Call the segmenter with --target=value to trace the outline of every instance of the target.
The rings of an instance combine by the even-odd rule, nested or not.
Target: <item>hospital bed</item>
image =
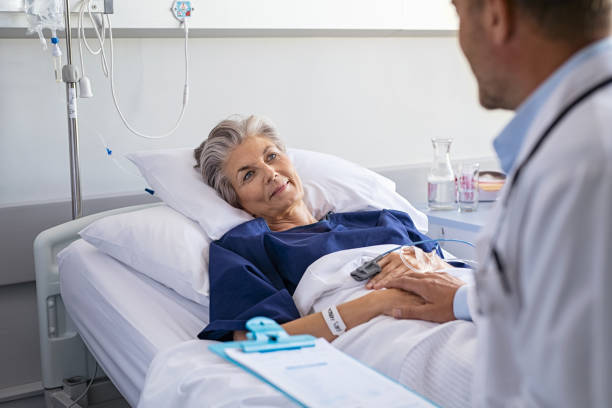
[[[208,323],[208,265],[208,243],[251,217],[226,204],[211,188],[205,185],[193,167],[193,150],[188,148],[133,153],[127,157],[136,164],[148,184],[165,204],[129,207],[97,214],[65,223],[41,233],[34,244],[40,328],[42,379],[50,406],[66,407],[57,392],[67,378],[107,375],[130,405],[145,408],[161,406],[286,406],[288,400],[272,388],[208,351],[208,341],[196,340],[196,336]],[[475,346],[475,329],[472,323],[456,321],[441,325],[420,321],[396,320],[386,316],[378,317],[348,331],[333,342],[335,347],[445,407],[464,407],[470,404],[470,384]],[[421,231],[427,230],[427,217],[397,193],[393,181],[367,169],[333,156],[290,148],[288,153],[307,191],[305,201],[319,220],[330,210],[341,212],[391,208],[407,212]],[[350,272],[365,258],[371,259],[384,251],[379,246],[350,249],[329,254],[309,265],[293,296],[301,315],[320,311],[331,304],[340,304],[367,293],[363,283],[350,279]],[[81,229],[101,231],[100,224],[106,225],[107,246],[102,245]],[[83,236],[88,242],[79,239],[79,231]]]
[[[44,231],[35,240],[35,257],[39,308],[43,375],[43,386],[49,390],[47,400],[52,401],[53,390],[61,387],[64,379],[76,376],[91,377],[98,363],[98,378],[106,374],[131,406],[136,406],[144,389],[148,392],[167,385],[171,388],[179,388],[185,384],[171,384],[178,376],[167,367],[178,361],[177,369],[190,370],[202,376],[202,384],[215,375],[225,385],[231,377],[233,382],[228,390],[200,388],[197,395],[226,395],[230,390],[235,402],[240,400],[240,393],[260,398],[265,397],[282,407],[289,404],[286,399],[263,383],[227,363],[212,359],[202,341],[194,340],[197,334],[208,322],[208,308],[191,301],[112,258],[79,238],[78,232],[87,225],[103,217],[159,205],[153,204],[109,211],[78,219]],[[383,322],[377,326],[363,325],[349,332],[334,343],[338,348],[384,372],[385,368],[394,364],[393,349],[410,349],[401,359],[403,363],[391,369],[388,374],[445,406],[469,406],[471,362],[474,345],[474,329],[470,323],[458,322],[431,328],[433,341],[410,340],[410,346],[389,340],[411,330],[409,326],[392,329]],[[56,255],[70,244],[70,250],[62,253],[60,274]],[[443,359],[452,359],[456,367],[447,370]],[[460,344],[457,349],[445,346],[448,342]],[[154,361],[154,373],[147,377],[147,372]],[[148,402],[157,396],[148,395]],[[61,406],[52,402],[47,406]]]
[[[77,377],[89,378],[94,374],[96,362],[100,365],[97,377],[102,378],[107,374],[130,405],[135,406],[144,382],[147,369],[155,354],[165,347],[194,338],[208,320],[208,309],[183,298],[175,292],[142,275],[99,251],[79,238],[78,232],[91,223],[103,217],[160,205],[156,203],[129,207],[103,212],[65,223],[42,232],[34,241],[42,373],[42,382],[46,392],[47,406],[57,406],[52,394],[60,392],[65,379]],[[60,282],[57,254],[78,239],[76,250],[64,265]]]

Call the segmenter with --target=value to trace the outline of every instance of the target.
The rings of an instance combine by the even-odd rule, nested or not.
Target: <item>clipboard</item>
[[[254,317],[245,324],[248,330],[246,341],[221,343],[209,345],[211,351],[242,368],[273,387],[302,407],[324,408],[367,407],[436,407],[436,405],[400,384],[336,349],[324,339],[307,335],[289,336],[280,325],[267,317]]]

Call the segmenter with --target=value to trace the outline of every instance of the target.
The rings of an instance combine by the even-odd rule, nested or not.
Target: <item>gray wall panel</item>
[[[40,356],[35,282],[4,286],[0,287],[0,361],[2,362],[0,372],[0,389],[32,382],[40,381]]]
[[[71,216],[71,202],[57,202],[0,208],[0,258],[2,262],[0,269],[0,286],[34,281],[33,241],[41,231],[70,220]],[[121,207],[157,201],[154,197],[144,194],[84,200],[83,213],[86,215]]]
[[[22,399],[11,401],[4,403],[0,403],[0,408],[46,408],[45,402],[44,400],[44,396],[39,396],[30,397]]]

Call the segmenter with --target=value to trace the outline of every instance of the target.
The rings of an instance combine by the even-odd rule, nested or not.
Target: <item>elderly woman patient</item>
[[[408,245],[428,238],[417,230],[407,213],[391,210],[344,213],[330,213],[320,220],[315,219],[303,201],[304,191],[300,178],[288,157],[274,127],[261,118],[251,116],[245,119],[229,119],[221,122],[211,131],[208,137],[195,151],[196,162],[206,182],[220,194],[228,203],[253,215],[254,219],[236,227],[210,245],[210,324],[197,336],[202,339],[226,340],[244,338],[245,321],[256,316],[265,316],[274,319],[290,334],[309,334],[332,341],[335,337],[321,313],[301,317],[291,297],[309,265],[324,255],[341,250],[384,244]],[[337,306],[337,310],[348,330],[382,314],[398,317],[406,317],[404,310],[427,303],[420,297],[400,289],[374,290],[361,297]],[[405,267],[397,254],[391,253],[381,261],[380,265],[385,273]],[[419,245],[426,253],[434,250],[433,242]],[[441,321],[453,320],[451,315],[435,318]]]

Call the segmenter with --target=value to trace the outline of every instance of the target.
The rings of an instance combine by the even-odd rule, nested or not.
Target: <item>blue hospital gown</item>
[[[210,323],[198,335],[199,339],[230,340],[234,330],[245,330],[245,322],[254,316],[265,316],[283,324],[301,317],[294,303],[292,296],[302,276],[310,264],[327,254],[342,250],[384,244],[409,244],[429,238],[417,230],[409,215],[401,211],[384,210],[376,211],[330,214],[317,223],[279,232],[271,231],[264,219],[260,218],[241,224],[210,245]],[[425,243],[418,246],[428,252],[434,249],[436,243]]]

